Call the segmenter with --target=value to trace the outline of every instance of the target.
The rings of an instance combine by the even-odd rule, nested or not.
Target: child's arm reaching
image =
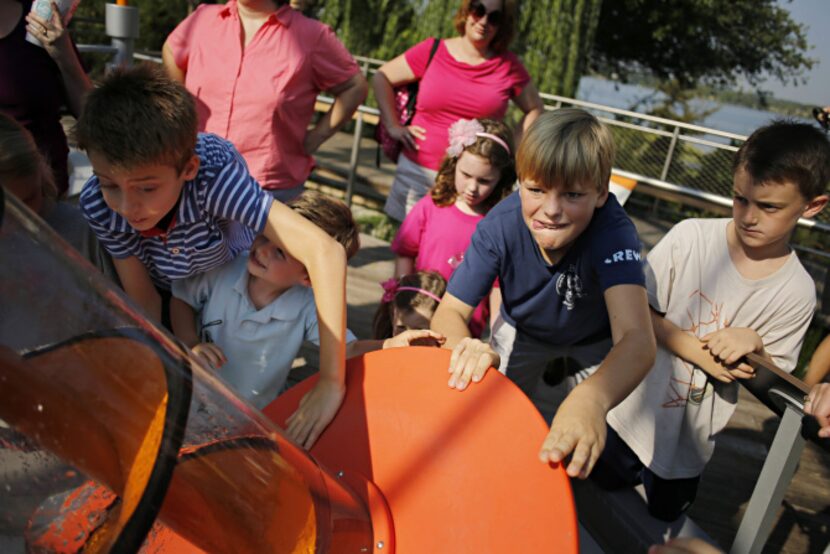
[[[468,323],[475,309],[449,293],[445,293],[431,321],[431,329],[447,337],[444,346],[453,350],[448,370],[451,374],[448,384],[450,388],[455,388],[460,391],[465,390],[471,381],[475,383],[479,382],[490,367],[499,367],[500,359],[497,353],[486,343],[470,337]]]
[[[395,260],[394,273],[393,277],[397,279],[405,275],[408,275],[415,272],[415,258],[406,256],[397,255]]]
[[[211,342],[200,343],[196,326],[196,320],[193,308],[183,300],[173,296],[170,301],[170,316],[173,333],[190,349],[199,362],[211,369],[216,370],[223,366],[228,360],[219,346]]]
[[[728,367],[738,363],[746,354],[755,353],[773,362],[772,358],[765,352],[762,338],[753,330],[748,328],[732,327],[727,327],[705,335],[701,340],[715,359],[720,361]],[[739,366],[745,371],[752,371],[748,364],[744,363]]]
[[[170,300],[170,315],[172,330],[175,336],[185,344],[189,348],[195,347],[199,342],[195,314],[193,308],[187,303],[173,295]]]
[[[812,386],[821,382],[830,371],[830,335],[826,335],[812,355],[804,376],[803,381],[808,385]]]
[[[814,416],[818,421],[820,428],[818,436],[822,438],[830,438],[830,384],[826,383],[822,383],[812,387],[804,406],[804,412]]]
[[[336,414],[345,394],[345,302],[346,256],[344,248],[333,238],[304,217],[280,202],[273,201],[263,233],[273,243],[279,246],[302,263],[308,272],[314,293],[318,316],[320,351],[320,377],[315,386],[302,398],[298,410],[287,419],[287,432],[290,437],[307,449],[311,447]]]
[[[346,358],[349,359],[377,350],[419,345],[430,345],[439,346],[443,344],[446,339],[441,335],[433,331],[424,329],[425,330],[411,330],[405,331],[393,337],[383,340],[359,340],[353,341],[346,346]]]
[[[145,266],[137,256],[130,256],[126,258],[113,258],[113,263],[124,290],[131,299],[139,305],[153,322],[162,323],[162,299],[155,287]]]
[[[658,343],[674,354],[698,367],[717,380],[727,383],[740,379],[752,378],[755,370],[747,364],[740,364],[734,367],[728,367],[717,361],[705,343],[690,333],[683,330],[653,310],[651,310],[651,318],[653,327]]]
[[[567,397],[557,412],[548,435],[544,441],[539,456],[543,462],[561,463],[570,453],[571,460],[567,467],[567,475],[584,479],[588,476],[604,447],[606,435],[606,418],[608,411],[618,404],[639,384],[653,364],[656,350],[654,334],[649,324],[649,310],[645,289],[637,285],[622,284],[611,287],[604,294],[611,327],[613,346],[596,372],[573,390]]]

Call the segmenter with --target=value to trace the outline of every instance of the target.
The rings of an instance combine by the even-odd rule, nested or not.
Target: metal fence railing
[[[568,106],[578,107],[591,111],[611,128],[617,147],[614,174],[638,181],[642,186],[637,190],[655,198],[666,198],[716,211],[731,207],[732,161],[734,154],[745,140],[745,136],[585,101],[543,93],[542,98],[548,111]],[[344,185],[347,202],[351,203],[355,184],[360,172],[361,160],[359,154],[365,126],[378,122],[378,109],[363,104],[356,113],[348,171]],[[820,286],[827,280],[830,255],[824,247],[815,247],[816,240],[796,241],[796,246]],[[826,210],[815,220],[800,220],[800,226],[812,233],[819,233],[823,236],[819,242],[825,246],[830,235],[830,210]],[[355,55],[364,75],[370,78],[385,61]],[[78,45],[80,52],[95,52],[110,55],[118,59],[113,46]],[[135,53],[133,58],[161,63],[158,54]],[[322,95],[317,100],[322,103],[332,104],[332,98]]]

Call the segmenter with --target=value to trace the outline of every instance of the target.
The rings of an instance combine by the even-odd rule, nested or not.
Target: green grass
[[[365,233],[384,241],[391,242],[396,234],[400,224],[383,213],[370,213],[357,216],[355,220],[361,232]]]

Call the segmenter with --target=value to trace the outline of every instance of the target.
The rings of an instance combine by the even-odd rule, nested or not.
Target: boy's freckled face
[[[198,158],[194,156],[179,173],[174,166],[164,164],[149,164],[127,169],[114,165],[103,156],[91,150],[89,154],[94,174],[98,177],[104,200],[109,207],[127,220],[134,229],[141,231],[152,229],[176,205],[185,181],[194,178],[199,166]]]
[[[247,267],[248,272],[252,275],[274,285],[287,288],[299,284],[310,287],[310,281],[304,265],[297,259],[287,254],[280,248],[269,241],[264,236],[260,235],[254,241],[251,247]]]
[[[523,180],[520,186],[520,196],[522,213],[524,221],[549,263],[557,263],[569,245],[587,228],[593,216],[595,209],[604,206],[608,196],[608,191],[601,192],[592,184],[576,185],[566,190],[563,186],[557,185],[548,189],[530,180]]]
[[[746,248],[761,248],[779,244],[785,247],[799,218],[803,215],[808,203],[794,182],[754,184],[748,172],[740,168],[735,174],[733,180],[733,216],[736,236]]]

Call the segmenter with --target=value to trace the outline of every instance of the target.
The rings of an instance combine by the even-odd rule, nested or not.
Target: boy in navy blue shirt
[[[596,118],[583,110],[564,109],[542,115],[529,129],[516,153],[520,189],[494,208],[479,225],[462,263],[451,278],[447,291],[432,321],[432,328],[447,337],[447,346],[452,349],[449,386],[463,391],[471,380],[478,383],[490,366],[498,367],[531,397],[548,361],[565,355],[578,361],[583,369],[571,381],[572,390],[558,410],[540,452],[541,461],[558,463],[571,454],[567,472],[572,477],[586,478],[603,449],[606,433],[605,415],[641,381],[655,358],[655,340],[651,327],[638,239],[634,226],[608,188],[614,149],[611,134]],[[466,325],[475,307],[486,294],[495,278],[499,279],[503,302],[499,319],[494,324],[490,345],[470,337]]]
[[[212,134],[197,134],[196,102],[183,86],[169,79],[162,69],[146,66],[112,72],[88,96],[74,132],[80,147],[87,151],[95,174],[85,185],[80,197],[81,210],[98,238],[111,255],[125,292],[154,320],[162,321],[162,298],[169,295],[171,281],[199,274],[227,263],[249,247],[255,234],[264,234],[268,240],[299,260],[308,271],[316,302],[320,334],[320,379],[288,421],[287,433],[308,449],[337,413],[345,393],[345,290],[346,256],[343,247],[323,230],[264,192],[249,173],[242,158],[230,142]],[[188,309],[185,304],[174,300],[170,308]]]

